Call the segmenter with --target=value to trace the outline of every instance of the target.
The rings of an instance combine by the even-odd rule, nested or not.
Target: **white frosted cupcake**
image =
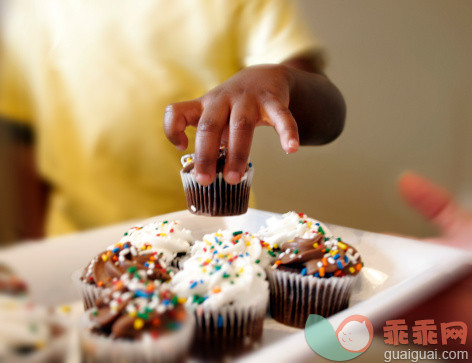
[[[212,253],[192,257],[183,263],[183,269],[176,274],[172,280],[173,290],[178,296],[187,299],[186,306],[195,311],[196,325],[196,335],[192,351],[195,356],[204,359],[221,359],[243,353],[253,348],[260,342],[268,299],[268,284],[265,278],[264,270],[248,256],[230,253]]]
[[[284,242],[290,241],[297,237],[308,239],[313,238],[319,234],[329,237],[333,235],[332,234],[328,227],[319,221],[310,217],[305,214],[291,211],[279,217],[271,217],[266,220],[266,226],[261,227],[257,234],[263,241],[269,244],[272,248],[277,249]]]
[[[130,228],[121,239],[119,243],[124,243],[129,242],[139,250],[150,250],[159,254],[161,263],[166,266],[169,265],[177,266],[177,260],[188,252],[194,240],[192,236],[191,231],[183,227],[180,221],[163,220],[163,221],[154,222],[143,225],[138,225]]]
[[[190,252],[191,256],[201,256],[209,254],[231,254],[240,256],[243,255],[248,257],[250,261],[260,265],[262,268],[266,268],[273,261],[276,256],[269,244],[262,241],[255,235],[248,232],[224,230],[219,230],[218,232],[205,235],[201,241],[196,241]]]

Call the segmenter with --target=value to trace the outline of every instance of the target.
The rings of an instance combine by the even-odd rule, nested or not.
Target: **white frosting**
[[[196,241],[191,251],[191,256],[200,256],[212,253],[220,254],[220,253],[236,255],[245,255],[249,257],[250,261],[261,265],[262,268],[267,267],[274,258],[269,251],[267,244],[261,241],[258,237],[247,232],[235,235],[238,231],[234,232],[227,230],[219,230],[218,232],[205,235],[202,239],[202,241]]]
[[[174,276],[171,282],[174,292],[180,297],[187,298],[187,306],[194,308],[199,306],[217,308],[234,304],[241,307],[256,304],[261,301],[260,294],[268,294],[268,284],[265,278],[265,273],[259,264],[253,263],[250,256],[243,255],[242,257],[232,254],[209,253],[191,257],[183,265],[183,269]]]
[[[190,230],[186,229],[181,226],[181,222],[177,221],[160,221],[142,225],[135,226],[129,229],[121,239],[119,243],[124,243],[129,242],[139,250],[149,250],[158,252],[161,256],[159,260],[162,265],[166,266],[175,258],[178,253],[184,252],[188,252],[193,241]],[[108,247],[111,249],[115,248],[115,245]]]
[[[327,237],[332,235],[332,234],[328,227],[319,221],[309,217],[307,215],[294,212],[288,212],[281,217],[283,218],[272,217],[266,220],[266,227],[262,227],[257,234],[262,240],[268,243],[274,248],[274,245],[279,245],[285,242],[292,240],[297,237],[309,239],[314,237],[319,233],[321,227]]]
[[[46,309],[33,305],[28,299],[23,296],[12,296],[0,293],[0,361],[2,361],[2,357],[12,354],[12,350],[16,347],[27,346],[33,346],[39,349],[45,346],[51,337],[50,323],[48,319],[49,314]]]

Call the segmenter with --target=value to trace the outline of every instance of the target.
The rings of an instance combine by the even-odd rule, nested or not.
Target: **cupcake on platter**
[[[194,329],[194,323],[193,316],[188,314],[183,305],[184,300],[178,298],[171,292],[164,287],[156,285],[150,280],[144,279],[137,282],[130,279],[123,283],[119,283],[96,301],[96,306],[86,311],[81,319],[79,333],[81,349],[84,362],[121,362],[184,362],[188,354]]]
[[[179,221],[165,221],[151,223],[130,228],[117,244],[112,245],[92,259],[85,269],[74,272],[73,279],[79,288],[84,300],[85,309],[91,308],[103,291],[113,285],[125,272],[132,270],[136,273],[154,281],[163,283],[169,280],[174,270],[173,266],[177,266],[179,261],[189,250],[193,239],[190,231],[182,227]]]
[[[270,245],[275,250],[279,249],[281,243],[292,240],[296,237],[307,239],[310,239],[320,234],[324,236],[331,236],[332,234],[328,227],[321,222],[308,216],[303,213],[299,213],[292,211],[278,217],[274,216],[266,220],[266,226],[261,227],[261,228],[257,234],[259,238]]]
[[[183,263],[183,269],[176,274],[171,281],[175,293],[179,296],[187,299],[186,306],[193,311],[196,321],[196,332],[192,351],[195,356],[202,359],[222,359],[249,351],[260,343],[268,299],[268,284],[265,278],[264,270],[246,254],[226,253],[222,251],[212,250],[205,254],[195,255]]]
[[[258,237],[248,232],[224,230],[219,230],[218,232],[205,235],[201,241],[196,241],[190,252],[191,256],[200,256],[210,254],[231,254],[240,256],[243,255],[248,257],[251,262],[258,264],[263,268],[267,268],[276,257],[276,255],[269,244],[263,241]]]
[[[156,284],[161,284],[169,281],[175,269],[165,267],[161,264],[160,257],[157,251],[152,252],[148,248],[144,246],[140,250],[129,242],[121,243],[121,242],[111,246],[105,251],[93,258],[86,268],[82,271],[77,271],[73,277],[82,295],[84,303],[85,309],[88,309],[95,305],[95,301],[107,290],[128,280],[133,280],[136,282],[143,280],[149,280]]]
[[[0,263],[0,294],[17,295],[21,295],[26,294],[27,290],[27,284],[21,279],[9,268],[5,264]]]
[[[240,183],[234,185],[226,183],[223,177],[223,172],[225,164],[227,151],[225,147],[220,149],[217,161],[216,177],[212,184],[205,186],[199,185],[196,180],[194,166],[194,154],[190,154],[183,156],[181,160],[183,167],[181,171],[181,176],[189,211],[195,214],[201,215],[218,216],[227,216],[245,214],[248,208],[250,189],[254,172],[252,163],[248,163],[244,174]]]
[[[281,252],[272,267],[267,270],[270,286],[270,309],[272,317],[281,323],[299,328],[303,328],[309,315],[316,314],[327,317],[347,308],[353,284],[363,266],[363,263],[359,254],[355,248],[344,242],[339,238],[327,237],[319,233],[311,238],[304,238],[296,237],[292,240],[281,243],[280,248]]]
[[[129,242],[139,250],[149,250],[158,252],[162,264],[166,266],[170,265],[174,266],[178,266],[178,260],[188,252],[193,242],[191,231],[183,227],[180,221],[163,220],[142,225],[138,225],[130,228],[123,236],[119,242],[124,243]]]

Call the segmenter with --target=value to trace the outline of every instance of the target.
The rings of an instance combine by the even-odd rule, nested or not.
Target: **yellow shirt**
[[[179,172],[181,153],[165,138],[162,125],[163,113],[167,104],[199,97],[234,74],[244,66],[265,63],[277,63],[318,46],[296,12],[291,0],[55,0],[28,1],[7,0],[0,58],[0,115],[31,122],[36,134],[37,160],[41,174],[53,187],[47,224],[47,234],[57,234],[186,208]]]

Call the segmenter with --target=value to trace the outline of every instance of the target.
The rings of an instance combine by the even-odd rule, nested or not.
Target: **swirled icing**
[[[262,241],[256,236],[247,232],[240,231],[218,230],[218,232],[205,235],[201,241],[196,241],[191,250],[191,256],[201,256],[207,254],[226,254],[245,255],[249,257],[250,261],[261,265],[262,268],[267,267],[275,257],[275,254],[270,246],[266,243]]]
[[[156,285],[145,277],[139,278],[135,282],[136,277],[126,278],[127,274],[123,274],[121,282],[117,284],[96,302],[96,307],[89,311],[89,317],[93,324],[93,331],[100,334],[107,335],[115,339],[123,338],[130,339],[140,339],[146,336],[157,339],[160,335],[180,329],[181,325],[187,317],[183,304],[184,300],[178,298],[169,290],[162,286]]]
[[[187,306],[195,308],[199,306],[217,308],[234,304],[241,306],[247,306],[255,304],[261,301],[260,296],[268,293],[268,284],[265,278],[265,273],[259,264],[254,263],[249,255],[232,253],[216,253],[198,254],[184,262],[183,269],[176,274],[171,281],[175,293],[180,297],[187,298]]]
[[[321,234],[309,239],[305,239],[297,237],[292,241],[282,243],[281,248],[281,252],[273,267],[288,271],[301,273],[303,275],[312,275],[316,277],[341,277],[347,275],[357,275],[363,266],[362,260],[358,251],[352,246],[338,238],[326,238]]]
[[[136,275],[143,276],[152,281],[162,283],[171,279],[172,271],[163,267],[160,262],[160,257],[157,251],[152,252],[150,246],[144,245],[139,249],[130,242],[116,244],[111,246],[105,251],[101,253],[93,259],[85,269],[82,275],[82,280],[87,283],[106,288],[110,287],[126,273],[130,271]]]
[[[188,252],[193,241],[190,230],[183,228],[179,221],[173,221],[163,220],[165,221],[154,222],[143,225],[138,225],[130,228],[121,239],[119,243],[124,243],[129,242],[139,250],[146,249],[150,252],[158,252],[161,264],[166,266],[180,253],[184,253]]]
[[[313,238],[320,233],[327,236],[331,236],[332,234],[328,227],[319,221],[307,216],[306,214],[298,213],[292,211],[285,214],[280,218],[275,216],[267,219],[266,222],[266,226],[261,228],[257,234],[260,238],[274,248],[278,248],[282,243],[292,240],[297,237],[308,239]]]

